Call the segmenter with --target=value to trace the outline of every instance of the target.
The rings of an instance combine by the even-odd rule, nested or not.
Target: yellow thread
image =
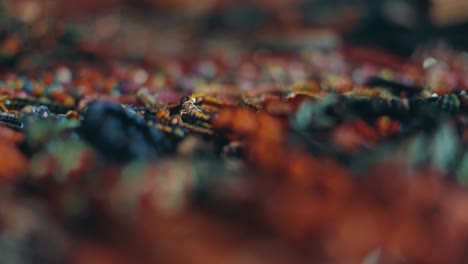
[[[4,103],[0,104],[0,109],[4,112],[8,112],[8,110],[4,104],[2,104]]]

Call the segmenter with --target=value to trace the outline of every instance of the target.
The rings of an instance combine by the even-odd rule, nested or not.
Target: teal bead
[[[440,98],[438,102],[440,108],[446,111],[451,112],[455,112],[459,111],[460,107],[460,101],[456,95],[455,94],[451,94],[449,95],[445,95]]]

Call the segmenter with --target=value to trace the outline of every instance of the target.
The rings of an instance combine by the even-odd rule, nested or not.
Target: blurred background
[[[233,50],[240,48],[294,49],[306,46],[333,47],[339,44],[372,46],[402,56],[409,56],[420,46],[442,41],[458,49],[468,49],[467,27],[468,23],[468,2],[451,0],[265,0],[105,0],[98,1],[90,0],[73,1],[60,0],[3,0],[0,4],[0,56],[2,65],[25,65],[24,54],[33,54],[36,61],[42,56],[64,58],[69,60],[93,57],[141,60],[155,61],[162,56],[177,56],[207,50],[214,51],[221,47]]]
[[[442,0],[79,0],[0,0],[0,81],[7,92],[46,96],[58,102],[76,102],[79,110],[95,96],[103,96],[103,101],[132,98],[144,85],[169,102],[176,101],[189,92],[197,91],[235,88],[235,92],[256,91],[257,95],[296,83],[314,93],[329,87],[344,92],[363,85],[369,77],[377,76],[394,81],[398,89],[412,91],[424,86],[430,100],[451,111],[468,105],[467,93],[453,94],[458,89],[468,90],[468,53],[450,51],[468,49],[468,1]],[[310,263],[301,259],[325,255],[341,259],[366,257],[361,263],[377,263],[375,255],[396,257],[384,263],[468,263],[442,260],[466,257],[467,235],[466,195],[457,187],[453,193],[431,177],[419,177],[391,164],[356,180],[364,185],[354,188],[347,172],[326,159],[314,159],[300,152],[288,153],[284,150],[280,125],[267,115],[249,118],[249,112],[230,113],[235,125],[246,123],[247,131],[260,127],[247,142],[254,166],[222,163],[208,155],[204,143],[188,141],[186,148],[191,150],[181,158],[141,167],[140,163],[122,166],[122,181],[109,184],[120,169],[94,158],[92,149],[76,142],[72,134],[70,141],[54,140],[57,132],[38,126],[39,135],[51,133],[50,137],[24,133],[40,143],[30,163],[11,143],[0,143],[3,153],[15,153],[1,167],[6,173],[12,165],[29,172],[25,164],[31,163],[32,183],[42,187],[30,191],[50,201],[56,219],[67,223],[63,229],[77,231],[80,241],[72,234],[70,240],[77,249],[71,263],[140,263],[134,259],[117,261],[121,255],[149,256],[164,263]],[[442,170],[458,166],[457,175],[466,185],[468,120],[460,118],[456,123],[463,123],[465,134],[458,136],[461,127],[444,121],[434,135],[419,132],[401,147],[401,159],[420,167],[432,160]],[[336,99],[332,96],[322,104],[301,106],[297,120],[308,120],[292,137],[307,148],[315,149],[316,136],[330,132],[331,139],[347,146],[367,146],[369,130],[376,145],[399,122],[380,115],[375,123],[384,132],[375,132],[365,121],[334,126],[335,120],[325,113]],[[0,199],[0,228],[14,227],[22,240],[17,243],[9,232],[0,232],[0,263],[6,263],[4,255],[25,258],[30,256],[15,248],[40,246],[38,252],[58,258],[66,245],[51,227],[38,222],[40,234],[34,233],[31,244],[24,228],[37,219],[6,199]],[[293,56],[309,50],[334,51],[297,60],[261,59],[271,51]],[[347,65],[340,52],[357,48],[373,62]],[[128,140],[104,134],[115,129],[110,118],[95,138],[110,138],[119,144]],[[368,158],[353,153],[352,163],[364,167],[380,158],[381,154]],[[435,126],[438,115],[421,110],[421,122]],[[279,100],[273,101],[282,117],[293,111]],[[402,131],[420,128],[409,118],[403,118]],[[267,176],[277,168],[288,173],[288,180]],[[336,156],[327,139],[323,144],[326,155]],[[231,182],[230,174],[241,174],[253,167],[253,171]],[[363,112],[385,105],[376,99]],[[405,255],[432,261],[406,262]],[[319,133],[307,133],[316,121]],[[101,255],[116,256],[106,261],[100,260]],[[371,50],[384,51],[386,56],[375,55]],[[221,262],[227,252],[231,262]],[[264,256],[268,261],[250,261]],[[337,104],[339,113],[347,108]],[[47,181],[43,195],[42,178]],[[334,263],[359,263],[348,260]],[[357,101],[361,107],[368,101]],[[49,261],[33,263],[62,263]]]

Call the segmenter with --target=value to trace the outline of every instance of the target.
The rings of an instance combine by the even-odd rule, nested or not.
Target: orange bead
[[[353,152],[357,151],[362,145],[364,140],[363,136],[358,133],[352,126],[351,124],[343,124],[334,129],[334,130],[332,134],[332,139],[334,144],[346,150],[346,151]]]
[[[51,96],[53,100],[58,101],[59,101],[58,98],[60,97],[61,93],[61,92],[57,90],[53,90],[50,92],[50,96]]]
[[[66,96],[62,102],[64,104],[68,106],[74,106],[75,104],[75,100],[74,98],[70,96]]]
[[[395,120],[396,121],[393,121],[389,130],[391,135],[395,135],[398,134],[400,127],[400,122]]]
[[[44,91],[44,87],[41,85],[38,84],[34,85],[33,91],[33,95],[38,96],[38,97],[42,95]]]
[[[92,85],[92,83],[90,81],[86,80],[82,80],[77,83],[77,87],[83,88],[84,90],[84,92],[93,92]]]
[[[105,92],[108,93],[110,93],[115,86],[116,83],[114,79],[109,78],[105,80],[104,83],[103,87]]]
[[[159,120],[169,117],[170,113],[168,109],[163,109],[159,111],[156,114],[156,118]]]
[[[52,90],[50,94],[53,100],[58,103],[64,103],[65,100],[67,96],[66,94],[62,92],[57,90]]]
[[[79,116],[78,112],[74,111],[68,111],[66,114],[66,118],[69,119],[78,119],[79,117]]]
[[[387,116],[382,116],[376,119],[376,126],[378,131],[381,136],[387,136],[391,133],[391,129],[393,124],[392,120]]]
[[[2,44],[0,47],[0,51],[3,53],[10,55],[15,55],[19,53],[21,46],[21,41],[18,36],[14,35],[11,35],[4,40],[3,39]]]
[[[361,120],[359,122],[358,120],[354,126],[357,132],[364,136],[366,138],[373,141],[378,139],[379,137],[376,130],[375,130],[365,122]]]
[[[54,78],[53,74],[48,72],[48,73],[45,74],[43,78],[43,81],[45,85],[49,85],[52,84],[53,80],[54,82]]]

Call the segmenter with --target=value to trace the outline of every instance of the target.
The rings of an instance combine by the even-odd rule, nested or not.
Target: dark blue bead
[[[124,109],[121,105],[110,103],[94,102],[89,105],[83,117],[83,121],[79,130],[82,137],[100,152],[110,159],[117,161],[128,161],[134,159],[154,159],[173,150],[174,146],[173,140],[166,134],[147,125],[143,117]]]

